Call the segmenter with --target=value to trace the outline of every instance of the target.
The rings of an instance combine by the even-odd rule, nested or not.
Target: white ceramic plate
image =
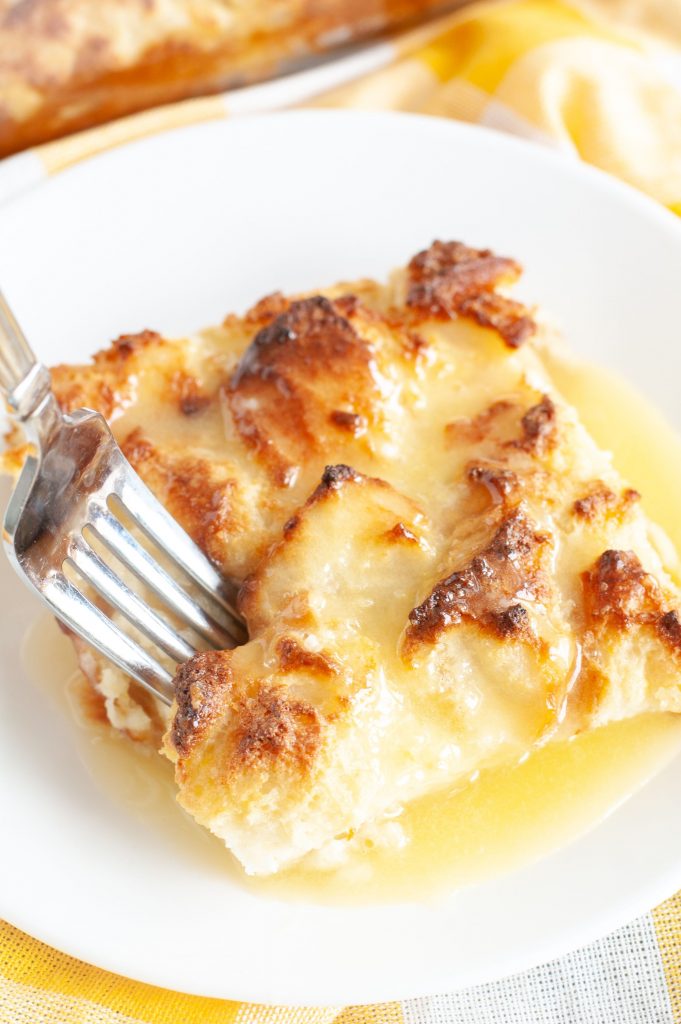
[[[681,229],[672,216],[632,191],[570,160],[488,131],[405,115],[305,112],[186,128],[117,149],[66,172],[0,210],[0,279],[40,353],[49,361],[83,357],[122,331],[150,326],[174,334],[209,323],[273,289],[298,290],[364,274],[380,276],[438,236],[459,238],[513,254],[525,264],[524,292],[553,312],[575,349],[621,369],[681,427],[678,299],[681,276]],[[266,1002],[341,1003],[384,1000],[471,985],[550,959],[619,925],[681,887],[681,765],[673,764],[591,833],[538,864],[458,893],[434,905],[330,908],[269,902],[246,891],[214,861],[187,856],[186,848],[107,797],[83,768],[73,742],[73,724],[38,693],[19,663],[18,641],[37,608],[3,562],[0,571],[0,728],[1,914],[24,930],[80,958],[134,978],[193,993]]]

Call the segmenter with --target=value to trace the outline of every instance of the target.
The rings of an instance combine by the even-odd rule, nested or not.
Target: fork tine
[[[83,578],[91,584],[109,604],[116,608],[136,627],[179,664],[186,661],[196,653],[194,648],[141,600],[137,594],[128,587],[92,549],[82,536],[77,536],[72,542],[67,560],[76,568]]]
[[[135,576],[156,593],[174,613],[189,625],[215,648],[230,647],[242,640],[242,628],[232,621],[227,612],[223,612],[222,621],[218,621],[218,616],[222,610],[216,606],[209,613],[188,595],[134,538],[112,513],[104,506],[93,504],[90,508],[89,525],[103,542]]]
[[[161,665],[116,626],[95,606],[61,573],[54,573],[49,577],[40,593],[43,598],[60,620],[76,633],[143,686],[154,696],[167,705],[172,704],[173,694],[172,677]]]
[[[198,586],[222,605],[237,622],[241,621],[235,604],[236,587],[225,580],[195,543],[135,474],[130,471],[121,482],[118,498],[144,533],[173,559],[180,568],[187,572]]]

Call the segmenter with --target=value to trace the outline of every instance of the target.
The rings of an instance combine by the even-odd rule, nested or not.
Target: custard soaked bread
[[[223,838],[249,872],[268,873],[382,819],[416,796],[466,777],[483,765],[516,759],[537,745],[648,710],[681,712],[681,597],[665,565],[665,540],[641,510],[638,494],[621,479],[555,389],[541,359],[543,332],[532,313],[504,292],[521,273],[515,261],[457,243],[435,243],[383,286],[364,280],[301,297],[268,296],[244,315],[193,337],[170,341],[150,332],[121,338],[86,367],[57,367],[54,387],[65,409],[86,404],[105,413],[134,467],[225,574],[237,580],[250,641],[238,650],[201,653],[180,668],[162,749],[175,763],[180,802],[198,821]],[[88,655],[87,671],[116,725],[141,738],[153,737],[163,713],[117,672]]]

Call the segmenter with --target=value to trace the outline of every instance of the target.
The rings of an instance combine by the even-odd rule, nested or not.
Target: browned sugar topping
[[[289,699],[284,689],[263,684],[255,695],[244,700],[239,707],[235,724],[235,761],[244,767],[264,760],[275,761],[283,764],[293,762],[298,767],[308,766],[314,759],[322,740],[322,722],[316,709],[305,701]]]
[[[541,600],[547,595],[548,583],[542,568],[543,552],[549,542],[548,536],[538,532],[523,511],[517,507],[505,517],[488,546],[472,559],[468,565],[439,582],[426,600],[410,613],[407,634],[407,650],[421,643],[433,643],[443,631],[464,621],[474,622],[501,638],[532,640],[532,633],[529,616],[519,602]]]
[[[415,544],[419,544],[419,537],[409,528],[403,522],[399,521],[391,528],[386,532],[385,536],[389,541],[402,543]]]
[[[461,301],[457,311],[461,315],[471,318],[481,326],[496,330],[509,348],[518,348],[536,332],[536,324],[525,307],[518,301],[493,292],[484,292],[465,298]]]
[[[153,344],[164,345],[164,339],[154,331],[146,330],[137,334],[122,335],[107,348],[95,354],[92,366],[84,368],[65,364],[56,366],[51,370],[53,390],[62,409],[67,413],[81,407],[93,408],[108,418],[127,400],[133,387],[136,369],[134,358],[141,350]]]
[[[607,550],[601,555],[592,568],[583,574],[584,604],[587,626],[591,628],[603,628],[628,629],[639,626],[653,627],[658,636],[673,652],[681,654],[681,625],[677,611],[666,607],[665,595],[654,577],[645,571],[636,554],[631,551]]]
[[[274,319],[284,313],[289,305],[289,301],[281,292],[277,291],[269,294],[265,296],[246,312],[244,319],[250,324],[261,326],[268,324]]]
[[[541,455],[554,446],[557,439],[557,417],[555,405],[548,395],[544,395],[540,402],[529,408],[522,418],[521,423],[522,434],[520,438],[509,442],[509,446],[519,448],[534,454]]]
[[[331,490],[337,490],[346,483],[358,481],[362,476],[350,466],[343,464],[338,464],[326,467],[322,475],[321,481],[316,490],[315,494],[320,495],[324,492]]]
[[[513,604],[503,611],[494,615],[493,624],[499,636],[503,638],[532,638],[532,633],[529,615],[525,607],[520,604]]]
[[[476,249],[457,241],[443,242],[437,239],[430,247],[417,253],[410,261],[408,269],[411,286],[407,299],[408,305],[419,305],[424,302],[430,302],[430,312],[449,312],[441,306],[442,298],[461,298],[486,290],[491,290],[503,281],[516,280],[522,272],[519,264],[512,259],[498,256],[489,249]]]
[[[293,637],[285,636],[278,641],[276,648],[280,670],[283,674],[302,671],[315,675],[329,677],[336,676],[339,671],[339,664],[329,655],[322,651],[318,652],[310,651],[301,646]]]
[[[361,309],[366,314],[370,312],[360,303],[358,296],[348,293],[339,297],[334,300],[335,307],[345,316],[351,316],[357,313]]]
[[[225,394],[237,429],[243,440],[269,467],[277,484],[287,487],[295,477],[295,467],[330,444],[338,429],[359,433],[377,399],[372,373],[372,355],[369,345],[327,298],[316,296],[295,302],[256,334],[232,376]]]
[[[681,620],[676,610],[670,610],[661,616],[657,623],[657,628],[662,639],[674,650],[681,653]]]
[[[343,464],[326,466],[322,476],[320,482],[307,500],[306,507],[324,499],[331,492],[339,491],[346,483],[358,483],[364,481],[364,477],[350,466]],[[285,538],[290,535],[299,527],[302,518],[297,512],[284,523],[283,531]]]
[[[173,376],[171,383],[172,390],[177,402],[180,412],[185,416],[193,416],[202,411],[211,403],[210,397],[202,391],[198,380],[193,376],[183,371],[178,371]]]
[[[472,462],[467,468],[467,478],[473,483],[485,487],[494,505],[507,503],[510,499],[517,496],[520,489],[520,481],[518,475],[512,470],[500,464],[486,461]]]
[[[628,487],[619,496],[600,481],[594,481],[589,491],[581,498],[574,502],[573,509],[575,516],[588,522],[605,519],[611,516],[622,518],[640,499],[640,493]]]
[[[365,432],[367,424],[364,417],[352,411],[339,410],[335,410],[330,413],[329,419],[331,423],[340,429],[355,436],[359,436]]]
[[[225,727],[232,737],[225,769],[241,768],[262,759],[294,762],[300,767],[312,761],[321,743],[322,723],[317,711],[304,701],[289,698],[284,688],[261,683],[252,695],[236,694],[233,682],[230,651],[211,651],[198,654],[180,667],[175,678],[175,688],[177,709],[171,729],[171,740],[181,760],[187,758],[217,719],[224,719]]]
[[[197,654],[178,669],[174,682],[177,709],[171,729],[171,741],[180,757],[186,757],[196,742],[200,740],[216,717],[218,717],[225,704],[224,695],[232,687],[231,654],[225,651],[210,651]]]
[[[119,358],[128,358],[138,350],[161,340],[161,336],[155,331],[146,329],[135,334],[130,334],[122,335],[114,340],[110,348],[103,351],[97,354],[96,359],[115,360]]]
[[[521,268],[515,260],[495,255],[491,250],[477,250],[458,242],[435,241],[430,248],[417,254],[408,265],[408,280],[407,305],[428,316],[452,318],[465,315],[483,326],[495,329],[509,347],[516,348],[535,332],[535,324],[528,312],[520,303],[496,294],[493,290],[500,284],[516,280],[521,275]]]
[[[606,550],[591,569],[584,574],[585,606],[588,619],[609,620],[622,628],[660,613],[661,594],[655,579],[644,570],[636,554],[630,551]]]

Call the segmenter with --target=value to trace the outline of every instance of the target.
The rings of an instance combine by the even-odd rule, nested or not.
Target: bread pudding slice
[[[88,366],[55,368],[55,388],[64,409],[85,405],[104,412],[134,468],[222,571],[240,584],[240,604],[250,641],[236,650],[201,652],[179,669],[170,720],[117,671],[88,654],[87,675],[105,698],[112,722],[139,738],[154,738],[164,728],[163,752],[174,762],[180,802],[195,819],[221,837],[250,873],[272,873],[339,837],[349,837],[418,796],[463,779],[481,767],[519,758],[538,745],[646,711],[681,712],[681,596],[666,567],[660,533],[640,509],[639,496],[618,474],[555,388],[541,358],[544,332],[533,313],[506,293],[521,271],[515,261],[454,242],[435,242],[383,285],[364,280],[293,298],[271,294],[246,313],[193,337],[170,341],[149,331],[119,339]]]

